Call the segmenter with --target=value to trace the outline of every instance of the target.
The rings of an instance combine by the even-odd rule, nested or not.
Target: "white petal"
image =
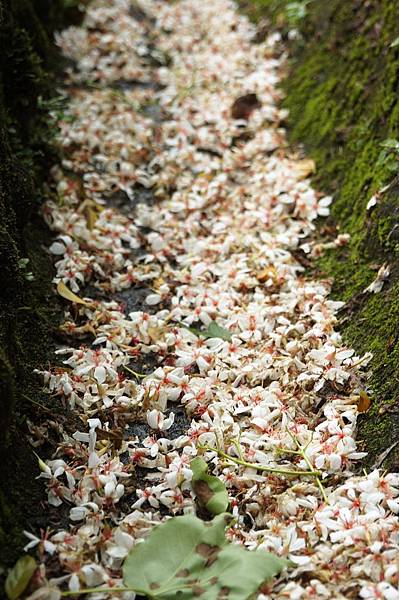
[[[162,427],[159,427],[163,430],[166,430],[170,428],[173,424],[174,423],[175,415],[173,412],[171,412],[167,419],[164,420]]]
[[[52,254],[57,255],[61,255],[65,254],[66,250],[66,249],[65,245],[59,242],[54,242],[50,247],[49,249]]]
[[[151,306],[154,305],[158,304],[162,301],[162,297],[158,294],[156,294],[154,293],[147,296],[145,300],[146,304],[151,305]]]
[[[164,419],[163,414],[159,411],[155,409],[151,410],[153,411],[147,411],[147,422],[149,426],[153,429],[157,429],[162,428],[163,421]]]
[[[105,485],[104,492],[106,497],[112,496],[115,490],[115,485],[113,482],[109,482]]]
[[[70,513],[70,519],[73,521],[79,521],[83,520],[86,516],[88,512],[87,508],[81,506],[79,507],[75,507],[71,508]]]
[[[100,462],[100,460],[97,454],[94,451],[90,453],[88,463],[88,467],[91,469],[97,467]]]
[[[105,382],[106,378],[106,370],[104,366],[99,366],[95,368],[94,373],[94,377],[97,381],[97,382],[101,384]]]

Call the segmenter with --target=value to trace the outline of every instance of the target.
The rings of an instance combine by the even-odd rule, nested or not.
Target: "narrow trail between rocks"
[[[78,432],[62,430],[55,455],[40,466],[50,508],[60,514],[60,530],[29,533],[28,549],[38,545],[41,564],[38,589],[30,598],[59,598],[59,591],[121,584],[121,564],[131,548],[167,517],[191,512],[205,518],[192,489],[190,463],[196,455],[206,459],[211,473],[225,482],[236,523],[226,532],[229,539],[250,549],[266,550],[290,559],[293,565],[259,594],[257,598],[399,598],[399,474],[363,473],[355,437],[358,406],[365,385],[369,356],[359,357],[341,343],[335,313],[342,304],[328,299],[331,282],[310,280],[302,267],[317,249],[313,236],[316,218],[328,215],[330,200],[310,187],[311,163],[289,148],[282,123],[287,114],[278,106],[285,56],[277,33],[254,44],[255,29],[229,0],[184,0],[172,3],[155,0],[93,0],[81,27],[72,27],[59,34],[58,42],[69,63],[64,88],[70,104],[59,122],[59,142],[64,158],[51,172],[43,216],[56,237],[49,250],[55,257],[57,291],[65,298],[65,320],[61,328],[66,343],[57,351],[53,367],[39,373],[48,392],[80,418]],[[100,593],[95,598],[121,598],[121,593]],[[343,235],[331,244],[346,243]]]

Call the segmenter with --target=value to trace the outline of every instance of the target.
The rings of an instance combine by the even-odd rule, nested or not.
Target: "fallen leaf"
[[[5,582],[5,590],[9,600],[17,600],[25,590],[36,569],[36,562],[33,557],[27,555],[20,558],[9,572]]]
[[[95,211],[90,207],[88,207],[85,212],[86,222],[87,222],[87,226],[90,231],[94,229],[96,222],[98,218],[98,213]]]
[[[367,412],[369,409],[371,405],[372,401],[371,399],[365,391],[361,390],[357,401],[357,407],[359,412]]]
[[[216,321],[212,321],[209,325],[205,330],[201,330],[197,328],[188,326],[183,323],[179,323],[179,326],[184,328],[198,336],[203,337],[207,339],[212,338],[218,338],[222,339],[226,341],[231,341],[232,337],[230,331],[218,325]]]
[[[274,267],[267,267],[262,271],[256,274],[256,277],[260,283],[264,283],[270,279],[271,279],[275,284],[277,279],[276,275],[276,271]]]
[[[218,338],[222,339],[226,341],[231,341],[233,335],[228,330],[218,325],[216,321],[212,321],[209,325],[207,329],[201,332],[201,335],[206,338]]]
[[[256,93],[251,93],[241,96],[235,100],[231,108],[231,114],[233,119],[237,119],[248,120],[249,117],[254,110],[261,107],[261,104],[258,99]]]
[[[79,212],[84,214],[86,219],[87,226],[90,231],[94,228],[99,215],[104,209],[102,207],[92,200],[86,199],[79,207]]]
[[[214,518],[212,522],[204,522],[193,515],[186,515],[172,518],[154,528],[145,542],[135,545],[129,553],[123,566],[123,581],[128,588],[150,598],[162,600],[191,600],[197,596],[204,600],[215,600],[219,598],[228,598],[228,600],[247,600],[253,596],[261,585],[277,575],[288,566],[291,562],[264,551],[248,551],[244,547],[227,542],[225,531],[232,519],[232,515],[222,514]]]
[[[104,429],[96,428],[97,440],[107,440],[111,442],[116,451],[121,448],[123,439],[123,429],[119,428],[112,431],[102,430]]]
[[[63,281],[60,281],[57,285],[57,291],[60,296],[69,301],[77,304],[81,304],[86,306],[90,306],[93,304],[91,303],[86,301],[81,298],[69,289]]]
[[[295,170],[296,170],[299,177],[299,179],[304,179],[308,177],[310,175],[316,172],[316,165],[314,160],[310,159],[306,159],[296,162],[295,166]]]

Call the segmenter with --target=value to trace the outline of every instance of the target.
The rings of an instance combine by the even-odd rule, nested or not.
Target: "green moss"
[[[286,93],[285,105],[290,111],[289,126],[291,143],[305,144],[306,152],[316,160],[317,172],[314,183],[317,188],[333,194],[332,217],[341,232],[351,233],[350,246],[326,254],[318,264],[319,271],[335,279],[333,295],[348,302],[342,322],[342,332],[345,340],[360,352],[370,351],[374,354],[370,384],[374,401],[372,410],[361,418],[359,436],[364,439],[370,455],[369,463],[398,436],[399,430],[399,412],[395,413],[399,392],[399,266],[398,261],[399,239],[399,186],[394,184],[380,197],[377,205],[369,214],[365,208],[372,195],[394,179],[388,163],[379,161],[382,141],[389,138],[399,139],[399,50],[389,46],[397,36],[397,25],[399,21],[399,4],[394,0],[378,0],[374,2],[331,0],[313,0],[307,7],[307,15],[297,23],[299,37],[291,45],[290,73],[284,85]],[[255,0],[245,3],[256,20],[265,15],[286,34],[288,27],[286,15],[287,0]],[[375,278],[376,271],[384,262],[392,266],[389,282],[379,294],[362,294],[362,290]]]
[[[54,27],[60,25],[65,16],[62,0],[0,0],[0,266],[1,274],[0,301],[0,567],[9,566],[19,557],[25,540],[22,531],[28,524],[35,529],[45,525],[46,520],[42,506],[43,488],[36,479],[38,473],[37,462],[27,441],[26,417],[34,420],[37,411],[33,411],[25,397],[46,402],[47,398],[41,398],[40,385],[33,373],[33,369],[45,365],[54,344],[51,338],[52,328],[57,321],[58,309],[51,292],[52,266],[42,248],[48,234],[37,212],[42,194],[42,183],[54,158],[51,149],[53,123],[48,110],[55,86],[56,49],[51,36]],[[35,276],[34,282],[28,282],[20,265],[21,258],[30,258],[29,265]]]

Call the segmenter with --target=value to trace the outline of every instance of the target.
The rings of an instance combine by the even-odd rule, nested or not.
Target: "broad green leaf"
[[[212,522],[206,523],[192,515],[172,518],[155,528],[145,542],[136,545],[130,552],[125,561],[123,568],[123,577],[125,585],[138,593],[162,600],[191,600],[197,596],[204,600],[217,600],[224,597],[230,600],[248,600],[262,584],[277,575],[291,563],[285,560],[263,551],[248,551],[241,546],[231,544],[226,540],[225,529],[232,519],[231,515],[224,514],[216,516]]]
[[[394,48],[398,46],[399,46],[399,37],[398,37],[390,44],[390,48]]]
[[[190,467],[193,473],[192,482],[193,489],[200,503],[210,512],[215,515],[223,513],[227,510],[229,503],[228,493],[224,484],[219,478],[208,474],[208,466],[205,460],[199,457],[197,457],[191,461]]]
[[[5,590],[9,600],[17,600],[27,587],[32,576],[36,569],[36,561],[30,556],[27,555],[20,558],[9,572],[5,584]]]
[[[84,300],[78,296],[73,292],[69,289],[63,281],[60,281],[57,285],[57,291],[59,295],[68,300],[74,303],[90,306],[92,304],[91,303]]]
[[[280,573],[291,564],[288,560],[282,559],[270,553],[261,550],[255,551],[249,551],[239,545],[228,543],[218,557],[217,561],[209,567],[206,574],[208,578],[217,577],[220,585],[222,589],[226,590],[226,599],[231,600],[239,600],[248,598],[264,583],[268,582]],[[216,595],[203,596],[209,600],[216,598]]]
[[[226,329],[220,326],[213,320],[209,325],[207,329],[200,334],[207,338],[219,338],[227,341],[231,341],[232,337],[231,332]]]

